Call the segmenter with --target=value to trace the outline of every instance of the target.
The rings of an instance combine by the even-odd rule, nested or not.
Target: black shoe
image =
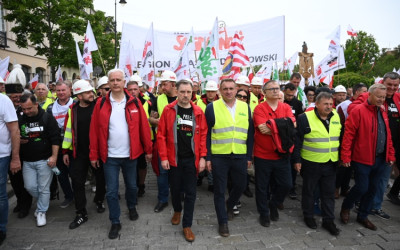
[[[141,185],[138,185],[138,197],[143,197],[143,196],[145,192],[145,184]]]
[[[20,206],[18,204],[14,207],[13,212],[14,213],[19,213],[21,210]]]
[[[225,222],[224,224],[220,224],[219,227],[219,232],[220,236],[224,237],[228,237],[229,235],[229,231],[228,226]]]
[[[295,199],[297,198],[297,194],[295,189],[291,189],[289,192],[289,198],[294,200]]]
[[[254,197],[253,196],[253,194],[250,189],[248,185],[247,187],[243,193],[244,195],[250,198]]]
[[[157,213],[163,211],[164,208],[168,206],[168,202],[162,203],[163,202],[158,202],[154,209],[154,213],[155,212]]]
[[[278,221],[279,217],[279,215],[277,207],[273,205],[270,203],[269,202],[270,216],[271,221]]]
[[[6,237],[6,233],[2,231],[0,231],[0,246],[1,246]]]
[[[97,213],[101,213],[105,212],[105,207],[103,202],[102,201],[98,201],[97,203],[96,201]]]
[[[70,229],[75,229],[84,223],[88,220],[88,218],[87,214],[83,215],[84,214],[77,214],[73,222],[70,223],[69,228]]]
[[[310,228],[312,229],[316,229],[317,227],[317,226],[316,222],[314,218],[306,218],[305,216],[304,220],[305,224]]]
[[[27,210],[23,210],[21,209],[18,214],[18,218],[20,218],[21,219],[26,217],[29,213],[29,211]]]
[[[335,236],[339,235],[340,231],[336,226],[333,221],[323,221],[322,226],[324,228],[328,231],[329,231],[330,234]]]
[[[203,177],[198,177],[197,180],[197,186],[201,186],[202,184]]]
[[[235,214],[234,213],[234,209],[227,209],[227,213],[228,221],[232,221],[234,218]]]
[[[131,221],[134,221],[138,219],[139,217],[139,216],[135,207],[131,209],[129,209],[129,217]]]
[[[214,186],[213,185],[209,185],[208,187],[208,191],[213,193],[214,191]]]
[[[119,232],[121,229],[121,224],[112,224],[108,237],[110,238],[108,239],[115,239],[119,236]]]
[[[270,218],[267,216],[260,216],[259,219],[260,224],[265,227],[269,227],[270,225]]]

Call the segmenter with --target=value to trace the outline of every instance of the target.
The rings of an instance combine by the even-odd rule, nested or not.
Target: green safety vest
[[[339,161],[339,149],[340,145],[339,140],[341,129],[341,125],[339,116],[336,111],[332,110],[334,115],[330,118],[329,133],[328,132],[323,124],[317,116],[314,111],[305,112],[308,120],[311,131],[310,133],[304,135],[303,146],[301,150],[301,157],[306,160],[319,163],[324,163],[330,160],[334,162]]]
[[[249,114],[248,106],[245,102],[237,101],[236,100],[235,120],[234,122],[230,113],[222,99],[213,102],[214,113],[215,119],[215,123],[212,129],[211,134],[211,154],[247,154],[247,139],[249,124],[248,120],[251,115]]]

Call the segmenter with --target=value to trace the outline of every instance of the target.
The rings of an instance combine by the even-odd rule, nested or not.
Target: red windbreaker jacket
[[[125,113],[130,140],[130,159],[135,159],[145,152],[147,154],[152,154],[152,144],[149,124],[145,112],[141,103],[139,100],[131,96],[125,89],[126,101]],[[111,92],[106,95],[103,105],[101,107],[102,98],[99,98],[94,108],[91,120],[89,136],[90,142],[90,153],[89,157],[92,162],[100,159],[105,163],[108,156],[108,148],[109,122],[112,109],[110,101]]]
[[[176,127],[177,100],[164,107],[165,108],[158,124],[157,139],[158,150],[161,161],[165,160],[169,161],[170,166],[177,167],[177,138]],[[193,128],[192,147],[195,157],[195,162],[197,173],[200,157],[206,157],[207,153],[206,140],[208,128],[205,116],[201,108],[196,105],[191,101],[190,102],[193,109],[193,113],[195,118],[193,122]]]
[[[354,106],[345,123],[345,130],[341,147],[341,160],[345,163],[353,161],[368,165],[372,165],[375,163],[376,147],[377,133],[378,119],[375,105],[370,105],[366,99],[362,104]],[[381,113],[385,123],[386,129],[386,162],[395,161],[395,155],[393,147],[387,114],[381,107],[380,109]]]

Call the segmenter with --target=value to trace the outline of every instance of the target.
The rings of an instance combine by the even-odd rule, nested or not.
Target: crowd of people
[[[5,240],[8,216],[7,173],[17,199],[17,204],[13,211],[20,218],[27,217],[33,204],[37,227],[46,226],[46,214],[51,200],[59,198],[60,185],[64,198],[59,207],[65,208],[74,203],[76,214],[68,228],[76,229],[89,220],[85,191],[89,172],[95,181],[94,198],[98,213],[106,212],[104,202],[106,198],[111,226],[108,237],[116,240],[121,229],[119,178],[121,169],[125,186],[125,198],[130,220],[138,220],[137,199],[145,195],[145,181],[148,171],[147,166],[151,166],[157,177],[158,196],[153,212],[158,213],[168,207],[169,194],[174,212],[170,222],[174,225],[182,224],[184,238],[190,242],[195,240],[192,225],[197,188],[206,176],[208,184],[208,191],[213,192],[219,235],[229,237],[228,223],[239,213],[241,195],[253,197],[248,170],[254,167],[255,198],[260,226],[269,227],[271,221],[279,221],[279,213],[287,196],[292,199],[297,199],[296,180],[299,172],[302,179],[301,205],[305,224],[312,229],[318,228],[315,215],[322,215],[322,227],[335,237],[341,233],[335,223],[335,199],[345,195],[340,212],[340,219],[344,225],[350,221],[350,210],[356,205],[358,223],[371,230],[378,229],[368,218],[371,213],[385,219],[391,218],[381,207],[393,166],[400,155],[399,138],[400,120],[399,116],[400,100],[399,86],[400,76],[392,71],[384,75],[383,82],[369,86],[361,82],[348,89],[339,84],[335,88],[308,86],[303,89],[299,86],[301,75],[294,72],[289,82],[281,86],[277,81],[265,81],[257,76],[251,79],[243,75],[235,79],[224,79],[219,82],[207,81],[202,96],[199,82],[188,79],[177,80],[175,73],[167,70],[162,73],[157,93],[150,93],[141,78],[135,74],[127,82],[123,70],[114,69],[95,83],[84,80],[64,81],[48,84],[40,83],[31,91],[27,90],[24,72],[16,65],[5,82],[0,79],[0,90],[5,93],[0,95],[0,244]],[[386,197],[395,204],[399,205],[400,180],[398,176]],[[349,187],[353,175],[354,185]]]

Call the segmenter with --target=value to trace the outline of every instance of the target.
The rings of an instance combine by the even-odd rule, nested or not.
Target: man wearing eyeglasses
[[[97,86],[97,95],[103,97],[105,97],[110,89],[108,82],[108,77],[106,76],[104,76],[98,81]]]
[[[218,219],[219,227],[219,234],[224,237],[229,237],[228,220],[233,220],[234,215],[233,210],[234,205],[239,201],[241,195],[246,187],[246,182],[247,168],[251,166],[253,146],[253,137],[254,131],[250,108],[246,103],[236,100],[236,95],[237,91],[234,79],[223,79],[220,84],[220,91],[222,98],[208,105],[205,112],[208,127],[207,140],[207,171],[213,171],[214,183],[214,203]],[[232,180],[232,189],[229,193],[229,196],[225,204],[225,191],[227,186],[228,172]]]
[[[284,156],[280,155],[276,152],[275,144],[272,135],[271,130],[267,125],[267,121],[274,120],[281,118],[290,118],[292,130],[294,130],[295,122],[295,118],[289,105],[279,102],[280,85],[275,81],[268,81],[263,88],[264,94],[266,101],[258,105],[254,111],[254,124],[255,128],[254,145],[254,163],[256,183],[256,199],[257,209],[260,215],[259,222],[263,227],[270,227],[270,220],[275,221],[279,220],[278,206],[283,203],[285,197],[292,186],[291,177],[291,172],[290,159],[289,155]],[[276,185],[268,202],[268,193],[272,177]]]

